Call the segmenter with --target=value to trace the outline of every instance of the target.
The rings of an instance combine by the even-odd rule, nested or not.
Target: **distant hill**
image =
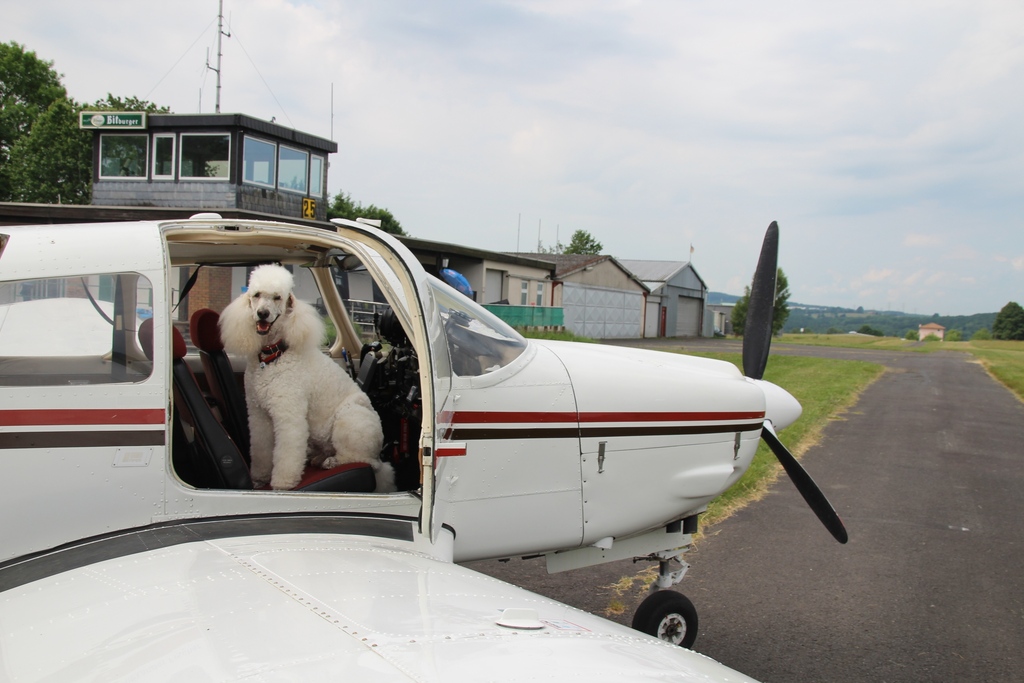
[[[709,291],[707,302],[710,305],[724,305],[733,304],[741,297],[720,292]]]
[[[968,339],[977,331],[983,328],[991,331],[997,312],[983,313],[965,316],[918,315],[895,311],[879,311],[803,304],[789,301],[790,314],[783,332],[834,333],[846,333],[860,330],[865,325],[887,336],[904,337],[908,331],[917,331],[919,325],[931,322],[944,326],[947,331],[959,330],[964,339]],[[720,292],[708,292],[708,305],[732,305],[741,297]]]

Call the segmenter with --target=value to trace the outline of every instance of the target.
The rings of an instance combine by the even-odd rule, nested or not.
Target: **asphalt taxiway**
[[[781,477],[766,497],[711,528],[688,557],[692,568],[677,589],[692,598],[701,620],[695,649],[762,681],[1007,681],[1024,679],[1024,404],[991,377],[967,353],[939,352],[925,354],[775,345],[772,353],[869,360],[888,369],[841,419],[830,422],[820,443],[806,452],[800,461],[831,500],[850,531],[850,543],[840,546],[820,525],[789,481]],[[626,624],[645,593],[635,588],[619,594],[615,589],[647,566],[626,561],[554,575],[547,574],[542,559],[477,563],[473,568]],[[728,343],[714,342],[713,350],[736,350]],[[683,342],[689,350],[702,350],[703,342]]]

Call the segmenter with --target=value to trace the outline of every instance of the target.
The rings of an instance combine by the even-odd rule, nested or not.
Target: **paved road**
[[[789,482],[781,479],[767,497],[713,528],[689,558],[692,568],[679,588],[695,602],[700,616],[700,632],[695,649],[763,681],[1020,681],[1024,673],[1024,405],[963,353],[895,353],[776,345],[772,352],[868,359],[890,368],[843,419],[829,424],[822,443],[808,451],[801,461],[834,503],[850,532],[850,543],[839,546],[818,523]],[[475,568],[600,614],[617,597],[609,585],[643,567],[626,561],[559,575],[546,575],[542,560],[513,560],[507,563],[474,563]],[[633,590],[621,598],[628,611],[610,617],[625,624],[644,594]]]

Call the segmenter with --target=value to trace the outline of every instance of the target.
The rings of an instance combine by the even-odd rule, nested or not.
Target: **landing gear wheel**
[[[698,631],[698,619],[696,610],[691,601],[682,594],[669,590],[662,590],[651,594],[640,605],[636,611],[632,623],[633,628],[673,644],[688,648],[692,646],[696,639]]]

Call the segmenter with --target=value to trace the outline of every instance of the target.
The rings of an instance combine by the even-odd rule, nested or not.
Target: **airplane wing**
[[[0,681],[242,680],[440,681],[514,680],[535,682],[571,679],[594,681],[747,681],[752,680],[705,657],[432,556],[403,526],[414,522],[393,519],[377,525],[378,535],[323,532],[277,533],[273,521],[236,527],[192,521],[125,534],[78,545],[0,568]]]

